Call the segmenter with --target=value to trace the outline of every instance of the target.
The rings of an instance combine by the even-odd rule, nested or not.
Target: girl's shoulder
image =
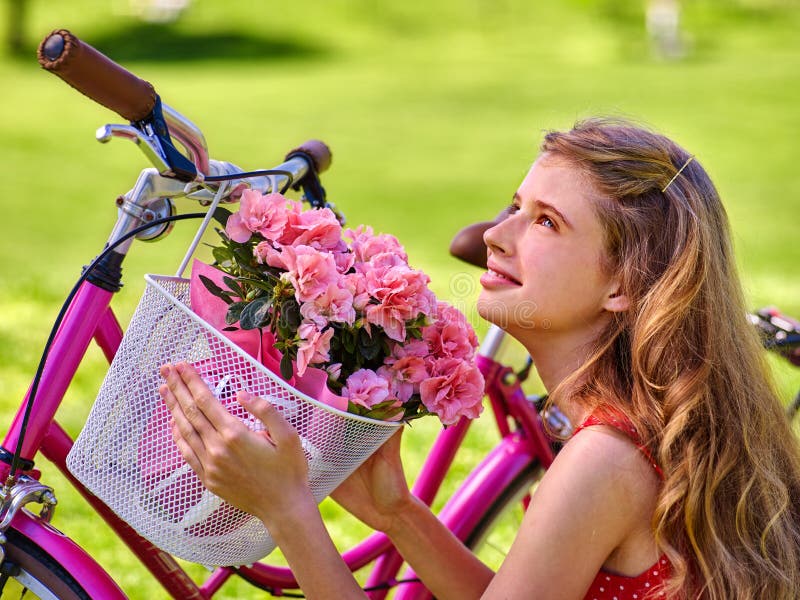
[[[567,476],[574,477],[580,481],[584,479],[587,486],[596,486],[600,481],[608,480],[610,487],[624,489],[626,493],[632,490],[643,488],[657,490],[661,482],[661,476],[647,450],[638,444],[636,440],[624,431],[610,424],[598,422],[587,424],[576,430],[558,454],[554,465]]]
[[[641,442],[631,423],[622,414],[607,410],[592,412],[575,430],[544,477],[559,481],[559,486],[607,500],[612,512],[620,508],[640,514],[651,511],[663,479],[661,471],[648,450]]]
[[[572,438],[588,428],[600,426],[618,432],[618,437],[629,440],[647,461],[660,480],[664,480],[664,474],[654,457],[649,447],[645,444],[634,426],[624,413],[606,407],[592,411],[573,431]]]
[[[581,423],[559,453],[550,469],[554,479],[560,480],[560,484],[603,505],[604,514],[596,518],[615,520],[623,527],[633,526],[640,530],[642,522],[649,524],[663,479],[663,475],[646,447],[642,445],[630,422],[622,416],[611,417],[595,412]]]

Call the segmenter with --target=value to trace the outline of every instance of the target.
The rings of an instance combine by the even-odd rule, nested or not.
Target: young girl
[[[334,499],[370,526],[386,533],[438,599],[493,598],[800,598],[800,453],[767,376],[757,338],[748,323],[734,263],[726,216],[716,191],[698,160],[668,139],[624,122],[588,119],[566,132],[547,133],[539,156],[515,194],[507,215],[483,235],[489,254],[478,305],[481,316],[505,328],[526,347],[551,398],[579,425],[539,484],[511,550],[497,574],[485,567],[408,491],[399,457],[400,435],[393,437],[334,493]],[[252,432],[225,411],[188,364],[164,366],[162,394],[173,414],[175,443],[206,486],[232,504],[261,518],[283,551],[308,598],[365,597],[332,545],[306,482],[306,464],[297,434],[268,402],[241,392],[238,400],[265,424],[270,434]]]

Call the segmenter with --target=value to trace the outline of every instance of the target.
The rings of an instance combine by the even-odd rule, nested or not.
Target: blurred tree
[[[27,0],[8,0],[7,15],[7,47],[12,54],[18,54],[23,51],[24,43],[24,26]]]

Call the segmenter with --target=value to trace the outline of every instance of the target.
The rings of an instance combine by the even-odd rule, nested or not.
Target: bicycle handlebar
[[[286,155],[285,159],[288,160],[296,156],[301,156],[308,157],[312,162],[317,173],[321,173],[325,171],[330,167],[332,160],[332,154],[328,146],[323,141],[311,139],[307,141],[291,151]]]
[[[151,119],[154,113],[162,113],[169,132],[177,138],[187,151],[198,172],[203,176],[211,174],[207,148],[202,132],[193,123],[166,104],[161,104],[153,85],[133,74],[65,29],[59,29],[52,32],[41,41],[37,54],[40,65],[89,98],[122,116],[143,131],[148,131],[140,122]],[[312,164],[317,173],[327,170],[331,163],[331,152],[325,143],[311,139],[288,153],[285,160],[301,157]],[[153,150],[164,163],[158,165],[160,173],[170,176],[175,174],[175,159],[186,160],[170,151],[169,135],[156,125],[154,133],[159,136],[158,143],[152,143]],[[180,172],[177,178],[185,180],[194,179],[194,174],[185,170],[182,177]],[[293,171],[294,177],[301,174]]]
[[[129,121],[137,122],[144,119],[152,112],[157,100],[157,95],[153,86],[148,82],[139,78],[66,30],[61,29],[51,32],[40,44],[37,54],[40,65],[45,69],[57,75],[68,84],[96,102],[110,109]]]

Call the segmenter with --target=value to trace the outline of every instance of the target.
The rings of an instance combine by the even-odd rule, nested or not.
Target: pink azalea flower
[[[477,336],[461,311],[444,302],[439,302],[437,306],[437,316],[435,322],[422,330],[423,338],[427,343],[431,353],[437,358],[447,357],[467,360],[471,359],[478,344]]]
[[[334,259],[331,253],[323,252],[308,246],[285,246],[281,254],[281,258],[287,269],[286,276],[295,289],[295,297],[299,303],[313,301],[327,290],[328,286],[336,283],[339,277]]]
[[[288,268],[282,256],[282,253],[274,247],[273,242],[267,241],[261,241],[254,249],[254,256],[259,264],[266,264],[273,267],[285,270]]]
[[[334,381],[338,380],[341,374],[342,363],[334,363],[327,366],[325,370],[326,370],[330,379]]]
[[[356,313],[353,307],[353,294],[349,289],[340,287],[335,283],[331,283],[325,291],[312,301],[301,304],[300,309],[301,314],[306,320],[314,322],[317,326],[322,327],[332,321],[351,325],[355,322]]]
[[[369,301],[369,294],[366,287],[366,283],[364,277],[357,273],[351,273],[343,276],[343,283],[351,292],[353,296],[353,307],[358,311],[363,311]]]
[[[239,211],[230,216],[226,225],[226,232],[231,239],[240,243],[247,242],[253,233],[258,233],[267,239],[276,239],[281,236],[288,220],[287,199],[280,194],[270,194],[265,196],[255,190],[249,189],[242,192]]]
[[[386,360],[387,364],[393,364],[396,360],[411,356],[426,358],[430,352],[427,343],[423,340],[413,339],[406,342],[393,344],[391,350],[391,355]]]
[[[482,402],[484,390],[484,378],[478,369],[466,362],[452,358],[443,358],[432,362],[429,378],[420,383],[420,395],[423,403],[429,411],[437,414],[444,425],[451,425],[455,423],[463,416],[472,419],[480,415],[483,409]]]
[[[388,234],[375,235],[371,227],[360,226],[355,230],[347,230],[345,233],[352,241],[350,245],[356,255],[357,262],[368,262],[373,256],[385,253],[399,257],[406,263],[408,258],[403,247],[395,237]]]
[[[367,291],[378,304],[368,303],[365,309],[366,322],[381,326],[390,338],[397,341],[403,341],[406,335],[405,324],[407,320],[416,319],[420,314],[427,315],[433,312],[435,305],[435,297],[426,286],[430,279],[423,272],[404,267],[395,267],[387,269],[377,269],[369,271],[365,274]]]
[[[342,274],[348,273],[355,264],[355,255],[347,249],[343,251],[334,251],[333,254],[335,263],[336,263],[338,272]]]
[[[335,215],[329,208],[303,211],[297,217],[290,220],[289,227],[293,230],[291,245],[297,246],[302,245],[309,246],[319,250],[333,251],[342,249],[341,242],[342,228]]]
[[[302,202],[287,199],[285,203],[286,217],[286,223],[280,235],[272,240],[280,246],[292,245],[299,232],[295,229],[295,225],[300,221],[303,210]]]
[[[419,393],[419,386],[428,376],[425,360],[421,357],[410,355],[399,359],[388,359],[386,364],[382,367],[378,369],[378,374],[386,378],[390,381],[392,394],[396,396],[401,402],[405,402],[409,400],[414,393]],[[392,360],[391,364],[388,360]]]
[[[351,374],[346,381],[346,385],[342,390],[342,395],[354,403],[369,409],[389,398],[389,384],[388,380],[380,376],[376,372],[369,369],[361,369]]]
[[[304,374],[308,366],[322,363],[329,360],[330,341],[334,332],[332,328],[329,328],[323,332],[318,329],[313,323],[306,323],[299,326],[298,331],[298,336],[301,340],[298,346],[297,357],[297,372],[300,377]]]

